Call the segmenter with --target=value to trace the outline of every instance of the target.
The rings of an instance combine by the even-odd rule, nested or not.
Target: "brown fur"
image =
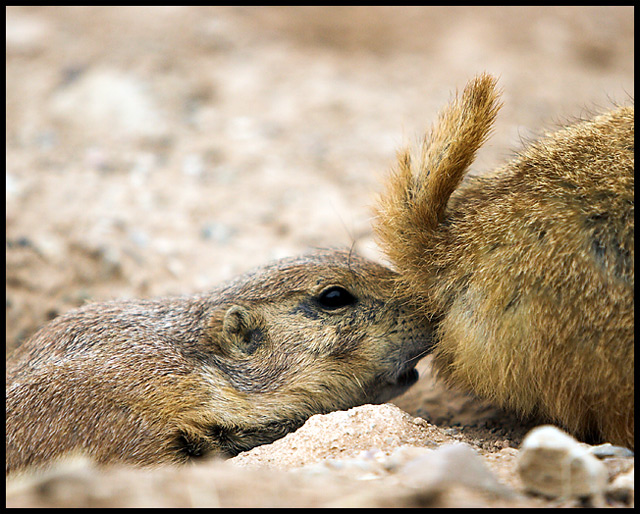
[[[416,153],[403,152],[379,204],[375,229],[385,252],[398,269],[398,290],[411,292],[434,324],[434,361],[441,374],[453,383],[524,415],[540,415],[562,425],[579,437],[598,439],[634,447],[634,294],[634,107],[621,107],[588,121],[581,121],[547,136],[523,151],[519,157],[492,174],[469,179],[458,187],[476,152],[488,135],[499,107],[494,78],[483,74],[470,82],[462,94],[447,108]]]
[[[6,399],[6,473],[41,464],[66,453],[82,451],[101,463],[120,461],[143,465],[184,461],[210,452],[230,455],[276,439],[301,425],[311,415],[373,402],[383,402],[400,393],[416,380],[415,362],[429,346],[429,332],[423,322],[411,316],[400,299],[391,299],[394,272],[345,251],[327,251],[296,259],[285,259],[252,272],[209,294],[187,297],[92,304],[55,319],[15,351],[7,360]],[[354,303],[329,310],[321,305],[321,293],[334,284],[344,287],[354,296]]]

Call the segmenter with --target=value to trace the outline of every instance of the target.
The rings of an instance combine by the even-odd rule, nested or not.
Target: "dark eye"
[[[332,286],[321,292],[318,298],[318,302],[323,309],[329,310],[333,310],[353,304],[356,302],[356,298],[347,290],[339,286]]]

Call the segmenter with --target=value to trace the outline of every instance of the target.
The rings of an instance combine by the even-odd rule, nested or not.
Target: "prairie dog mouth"
[[[413,367],[401,371],[393,380],[387,379],[382,379],[384,384],[375,396],[369,400],[372,403],[384,403],[402,394],[417,382],[419,378],[419,372]]]
[[[396,384],[401,387],[407,387],[407,388],[411,386],[417,382],[419,378],[419,372],[415,368],[411,368],[404,371],[397,377]]]

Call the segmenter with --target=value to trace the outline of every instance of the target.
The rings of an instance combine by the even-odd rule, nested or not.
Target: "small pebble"
[[[608,477],[606,466],[570,435],[551,425],[543,425],[535,428],[529,432],[522,443],[518,460],[518,471],[527,491],[539,494],[551,498],[581,498],[600,497],[605,489]]]
[[[589,451],[593,455],[601,459],[608,458],[630,458],[634,457],[634,452],[628,448],[624,447],[611,445],[610,443],[606,443],[599,445],[590,447]]]
[[[501,484],[486,466],[482,457],[468,445],[464,443],[456,443],[454,444],[446,444],[435,450],[430,450],[411,460],[399,470],[398,474],[405,477],[403,481],[413,486],[423,489],[431,489],[439,487],[446,488],[454,484],[485,491],[505,497],[510,497],[513,493],[510,489]]]

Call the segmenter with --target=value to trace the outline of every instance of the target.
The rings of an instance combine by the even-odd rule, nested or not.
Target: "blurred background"
[[[509,159],[526,141],[567,121],[609,108],[616,103],[631,103],[634,89],[634,9],[630,7],[6,7],[6,275],[7,349],[13,348],[49,319],[89,300],[199,292],[265,261],[322,247],[354,245],[365,256],[383,261],[371,236],[371,207],[398,148],[420,137],[440,108],[476,73],[486,71],[498,76],[504,103],[492,138],[480,153],[472,171],[479,174]]]

